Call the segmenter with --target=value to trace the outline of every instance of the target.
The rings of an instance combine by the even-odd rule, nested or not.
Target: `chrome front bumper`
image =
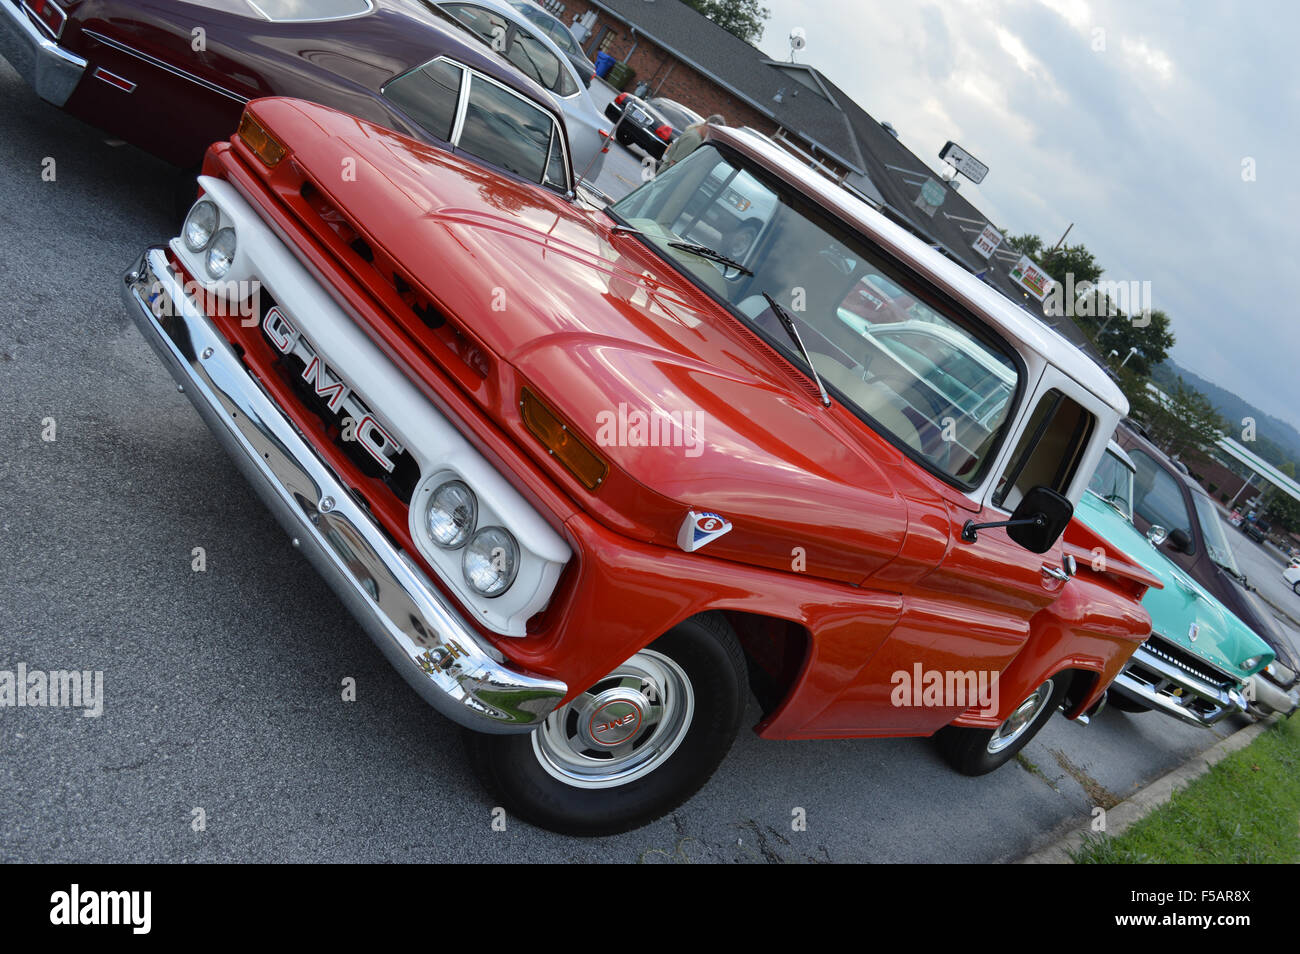
[[[63,106],[80,80],[88,62],[63,48],[36,25],[20,6],[10,0],[0,0],[0,54],[35,91],[42,98],[57,106]]]
[[[1251,677],[1247,684],[1246,697],[1251,704],[1252,710],[1257,710],[1264,715],[1275,713],[1288,716],[1300,707],[1300,687],[1292,687],[1288,691],[1266,677],[1262,672]]]
[[[1248,701],[1238,689],[1222,689],[1154,653],[1144,644],[1137,649],[1124,669],[1112,684],[1111,690],[1143,703],[1154,709],[1193,725],[1212,726],[1229,715],[1246,711]]]
[[[218,439],[286,530],[408,683],[439,712],[469,729],[496,734],[527,732],[542,722],[568,692],[564,682],[521,673],[505,664],[499,652],[475,632],[421,570],[390,539],[249,373],[211,321],[199,311],[171,270],[164,249],[154,247],[125,273],[122,294],[131,316]]]

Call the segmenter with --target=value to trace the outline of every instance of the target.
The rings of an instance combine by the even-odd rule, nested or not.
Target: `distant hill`
[[[1153,369],[1152,380],[1163,390],[1171,389],[1179,375],[1190,386],[1204,394],[1230,425],[1230,436],[1240,439],[1241,420],[1249,416],[1255,420],[1257,441],[1251,449],[1275,466],[1282,467],[1288,460],[1295,464],[1300,473],[1300,431],[1287,422],[1270,415],[1234,394],[1176,364],[1171,358]]]

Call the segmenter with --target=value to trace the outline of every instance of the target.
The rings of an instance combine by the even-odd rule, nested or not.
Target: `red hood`
[[[857,583],[894,557],[906,536],[906,506],[887,475],[903,457],[840,406],[823,409],[802,376],[634,237],[609,231],[612,219],[540,188],[509,181],[472,163],[339,113],[295,101],[265,100],[254,105],[259,118],[293,151],[295,160],[367,238],[392,256],[438,305],[494,356],[503,377],[500,406],[486,408],[555,474],[564,474],[517,421],[518,388],[526,383],[611,463],[611,477],[591,496],[563,477],[575,499],[595,516],[625,533],[672,546],[687,509],[715,511],[733,522],[733,531],[707,546],[708,555]],[[356,180],[338,184],[338,171],[346,158],[355,159]],[[639,414],[658,426],[638,430]]]

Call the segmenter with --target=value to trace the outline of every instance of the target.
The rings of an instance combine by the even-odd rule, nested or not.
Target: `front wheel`
[[[1070,681],[1069,673],[1060,673],[1047,680],[1022,701],[1001,725],[993,729],[983,729],[949,726],[936,733],[935,738],[942,755],[960,773],[975,776],[989,773],[1013,758],[1042,728],[1064,700]]]
[[[1292,586],[1294,594],[1300,595],[1300,580],[1297,580]]]
[[[643,826],[682,804],[706,783],[729,749],[739,729],[746,702],[746,672],[743,654],[730,625],[719,615],[707,614],[685,620],[553,714],[530,735],[493,736],[472,733],[468,738],[469,757],[483,782],[511,813],[541,827],[569,835],[610,835]]]

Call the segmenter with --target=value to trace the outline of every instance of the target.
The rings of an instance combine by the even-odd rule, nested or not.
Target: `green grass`
[[[1300,748],[1300,717],[1273,725],[1245,748],[1219,761],[1210,771],[1173,795],[1172,799],[1117,837],[1091,836],[1083,848],[1070,854],[1079,863],[1300,863]]]

